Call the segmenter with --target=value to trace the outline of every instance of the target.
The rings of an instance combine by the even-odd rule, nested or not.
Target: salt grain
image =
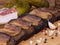
[[[32,42],[34,41],[30,40],[30,44],[34,43]]]

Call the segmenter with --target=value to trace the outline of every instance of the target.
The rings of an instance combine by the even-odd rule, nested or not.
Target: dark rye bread
[[[7,1],[9,0],[4,1],[6,0],[0,0],[0,8],[1,8],[5,7],[3,6],[6,2]]]
[[[13,38],[4,33],[0,32],[0,45],[15,45],[16,42],[15,41]]]
[[[27,15],[21,18],[24,20],[32,23],[32,25],[36,26],[39,25],[40,21],[41,23],[41,18],[37,17],[33,15],[27,14],[29,15]]]
[[[32,34],[30,33],[34,32],[34,28],[32,27],[30,22],[25,21],[20,18],[17,19],[12,21],[9,23],[20,27],[28,34]]]
[[[25,16],[21,18],[26,21],[31,22],[33,27],[34,27],[36,33],[37,32],[38,32],[45,26],[43,22],[41,18],[34,15],[28,14]],[[42,26],[43,24],[44,26]]]
[[[56,0],[56,4],[55,4],[58,11],[60,12],[60,0]]]
[[[23,36],[25,35],[25,33],[20,27],[10,24],[5,24],[4,28],[0,29],[0,33],[1,32],[5,33],[12,37],[17,41],[18,40]]]
[[[26,40],[27,39],[33,35],[35,33],[34,28],[33,28],[31,23],[23,20],[20,18],[17,19],[12,21],[11,20],[10,24],[15,25],[22,28],[25,33],[24,37],[23,35],[22,38],[21,37],[19,41],[22,39]]]
[[[50,20],[51,22],[55,22],[58,16],[59,17],[60,16],[57,10],[57,9],[45,8],[40,8],[36,9],[29,13],[31,14],[35,14],[35,15],[47,20]]]
[[[55,8],[55,0],[47,0],[49,3],[49,8]]]
[[[4,8],[6,3],[10,1],[13,1],[11,0],[0,0],[0,8]]]
[[[56,9],[58,8],[53,9],[49,8],[40,8],[42,12],[43,11],[50,12],[52,15],[52,19],[51,17],[50,21],[55,22],[57,19],[58,21],[59,16],[60,18],[60,12]]]
[[[48,19],[52,18],[52,14],[49,12],[45,11],[41,11],[41,8],[37,8],[39,9],[35,9],[30,12],[30,14],[32,14],[42,18],[47,20]]]

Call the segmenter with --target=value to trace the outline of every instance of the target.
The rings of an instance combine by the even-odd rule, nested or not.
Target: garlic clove
[[[48,25],[50,29],[56,29],[56,26],[49,21],[48,20]]]

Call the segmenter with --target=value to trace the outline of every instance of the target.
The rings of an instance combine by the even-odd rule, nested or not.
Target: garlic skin
[[[49,30],[49,36],[55,35],[54,34],[55,31],[54,30]]]
[[[17,19],[18,17],[17,13],[18,15],[17,11],[14,10],[16,9],[8,9],[8,11],[5,10],[1,11],[0,12],[0,24],[3,24],[7,23],[13,19]],[[4,12],[5,14],[3,14]],[[10,12],[9,13],[9,11],[10,11]],[[6,12],[7,13],[5,13],[5,12]]]
[[[57,27],[49,21],[48,20],[48,25],[50,29],[56,29]]]

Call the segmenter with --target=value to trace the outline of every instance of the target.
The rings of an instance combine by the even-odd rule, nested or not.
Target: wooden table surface
[[[51,36],[47,35],[45,35],[41,32],[40,32],[36,34],[32,37],[25,41],[20,42],[18,45],[37,45],[38,44],[39,45],[60,45],[60,34],[57,34],[57,36],[55,35]],[[36,41],[40,39],[40,38],[42,38],[42,41],[40,42]],[[46,43],[44,43],[44,38],[48,39],[47,40]],[[54,24],[58,25],[57,22],[60,22],[60,21],[55,22]],[[49,30],[48,27],[47,30]],[[54,31],[57,32],[57,31],[58,30]],[[52,37],[53,37],[53,38],[52,39]],[[36,44],[36,43],[37,43],[37,44]]]
[[[23,41],[17,45],[36,45],[37,42],[38,44],[39,45],[60,45],[60,35],[56,36],[53,36],[54,39],[50,39],[52,38],[47,35],[43,35],[40,31],[39,33],[35,35],[29,39],[25,41]],[[43,41],[39,43],[36,41],[40,38],[46,38],[47,40],[46,44],[45,42],[44,44],[44,40],[41,40]],[[30,44],[30,41],[32,41],[32,44]]]

